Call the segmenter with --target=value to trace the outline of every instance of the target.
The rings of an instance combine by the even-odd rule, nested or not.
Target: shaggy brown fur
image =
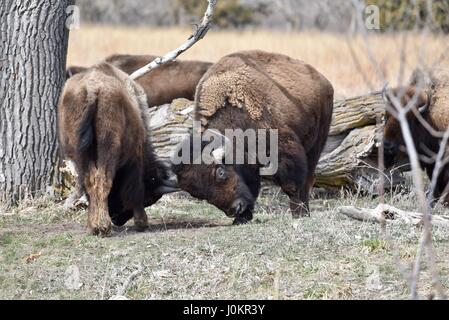
[[[168,63],[136,80],[144,89],[148,97],[148,103],[150,107],[171,103],[174,99],[183,98],[193,100],[197,84],[212,64],[207,62],[197,61],[180,61]],[[147,55],[113,55],[105,59],[105,62],[109,63],[127,73],[130,74],[154,60],[157,56]],[[86,71],[88,68],[78,67],[68,67],[67,72],[68,78],[80,72]]]
[[[446,131],[449,125],[449,72],[446,70],[434,70],[428,77],[423,71],[415,71],[409,85],[405,87],[392,89],[386,97],[394,96],[398,98],[402,107],[406,106],[417,95],[417,101],[413,108],[407,115],[407,120],[410,127],[415,145],[419,154],[429,156],[429,150],[434,153],[438,153],[442,139],[432,136],[421,123],[417,117],[421,107],[421,117],[435,130],[441,132]],[[388,169],[408,161],[405,143],[402,134],[400,124],[396,118],[387,112],[384,133],[385,159],[384,159],[386,168]],[[446,164],[438,178],[437,185],[433,195],[434,199],[438,200],[443,194],[449,182],[449,166]],[[427,161],[421,161],[421,166],[426,172],[431,179],[434,169],[434,164]],[[443,201],[446,205],[449,204],[449,195],[445,195]],[[393,107],[389,98],[387,102]]]
[[[225,57],[209,69],[198,85],[196,96],[196,119],[202,122],[204,129],[216,129],[224,134],[224,129],[279,129],[279,170],[272,178],[290,198],[290,206],[294,217],[309,215],[309,193],[314,181],[314,173],[318,160],[326,141],[331,122],[333,107],[333,88],[329,81],[311,66],[301,61],[283,55],[268,53],[261,51],[248,51],[232,54]],[[260,188],[259,166],[249,165],[195,165],[183,164],[174,167],[181,188],[198,198],[205,199],[236,219],[235,223],[245,222],[252,218],[252,210]],[[224,179],[222,174],[225,170]]]
[[[155,159],[141,110],[147,107],[145,94],[140,86],[127,80],[127,74],[106,63],[102,63],[74,76],[67,81],[61,96],[58,108],[58,134],[61,152],[67,158],[74,162],[79,178],[78,184],[84,187],[89,199],[88,231],[92,234],[108,235],[111,227],[111,218],[117,224],[123,224],[133,216],[137,227],[141,230],[147,226],[147,218],[144,207],[157,201],[162,195],[158,188],[164,183],[165,171],[161,164]]]

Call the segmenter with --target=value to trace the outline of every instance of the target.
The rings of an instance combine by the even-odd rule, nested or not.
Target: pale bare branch
[[[418,250],[413,269],[409,277],[411,292],[411,297],[415,299],[418,297],[418,283],[423,252],[427,252],[428,256],[427,260],[432,277],[434,287],[441,298],[446,298],[438,273],[432,240],[432,224],[443,217],[432,216],[430,203],[427,199],[425,192],[421,168],[421,163],[425,162],[418,153],[407,117],[408,112],[412,111],[422,126],[435,138],[441,141],[439,152],[432,152],[430,157],[424,156],[426,160],[436,162],[431,183],[431,193],[435,190],[437,180],[443,169],[447,164],[446,148],[449,140],[449,131],[445,134],[434,129],[420,113],[416,107],[421,93],[428,89],[424,79],[418,79],[414,95],[404,107],[401,103],[402,97],[405,93],[405,88],[402,84],[407,57],[407,35],[404,31],[401,44],[400,57],[400,65],[398,77],[399,86],[403,88],[396,95],[389,91],[385,91],[388,98],[386,105],[387,112],[397,118],[408,155],[411,168],[413,183],[418,199],[418,209],[420,213],[416,217],[415,224],[423,225],[423,232],[418,246]],[[416,15],[415,19],[416,23],[413,30],[421,33],[421,44],[416,51],[420,68],[425,67],[428,46],[426,44],[428,37],[432,31],[431,26],[433,18],[432,13],[433,4],[432,0],[427,0],[427,13],[425,21],[421,21],[419,16],[412,8],[409,14]],[[362,26],[360,30],[365,44],[366,55],[377,73],[378,80],[385,82],[385,76],[372,50],[367,32]],[[383,198],[380,198],[381,203],[374,215],[366,215],[366,211],[349,210],[353,217],[371,221],[382,222],[385,218],[381,211],[384,213]],[[354,7],[357,11],[358,25],[363,26],[362,16],[363,5],[361,1],[353,0]],[[352,48],[351,54],[356,65],[360,61]],[[382,157],[379,155],[379,168],[383,168]],[[447,53],[443,53],[437,60],[445,59]],[[449,185],[448,185],[444,193],[449,193]],[[412,5],[417,7],[417,2]],[[351,50],[352,45],[348,44]],[[379,150],[381,155],[383,150]]]
[[[208,0],[208,6],[204,16],[200,25],[197,26],[193,34],[189,37],[187,41],[179,47],[163,56],[157,58],[147,65],[139,69],[130,75],[130,79],[135,80],[139,78],[149,72],[169,62],[173,61],[180,55],[184,52],[191,48],[193,45],[204,37],[210,28],[215,10],[216,5],[218,0]]]
[[[382,223],[384,220],[393,223],[402,223],[417,226],[421,226],[422,224],[423,214],[419,212],[405,211],[386,204],[380,204],[374,209],[359,208],[352,206],[344,206],[338,208],[338,212],[352,218],[360,221]],[[449,219],[441,216],[432,215],[431,223],[436,226],[445,228],[449,228]]]

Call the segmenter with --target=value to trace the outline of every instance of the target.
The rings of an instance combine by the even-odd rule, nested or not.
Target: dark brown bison
[[[170,103],[175,99],[179,98],[194,99],[196,87],[201,78],[212,64],[207,62],[197,61],[184,61],[180,60],[166,64],[136,80],[144,89],[148,97],[148,103],[150,107]],[[106,62],[118,68],[128,74],[130,74],[149,63],[158,57],[150,55],[113,55],[105,59]],[[67,69],[67,77],[69,78],[78,73],[88,70],[88,68],[72,66]]]
[[[436,163],[429,158],[438,153],[441,143],[441,134],[446,131],[449,125],[449,75],[448,71],[436,70],[426,81],[422,72],[415,72],[408,86],[391,89],[385,89],[384,94],[384,98],[389,107],[387,108],[384,132],[384,162],[387,169],[404,164],[408,163],[408,156],[399,121],[392,115],[388,111],[395,108],[391,100],[396,99],[401,108],[413,106],[407,114],[407,121],[411,131],[413,140],[418,153],[420,154],[420,165],[427,174],[429,178],[432,178]],[[448,205],[449,201],[449,196],[444,194],[449,181],[449,166],[445,165],[438,177],[437,184],[433,194],[434,200],[441,200]],[[440,132],[439,136],[434,136],[423,123],[424,120],[435,132]],[[443,195],[444,199],[440,199]]]
[[[147,227],[147,218],[144,207],[154,204],[164,193],[175,190],[165,187],[166,174],[164,166],[155,158],[149,139],[149,133],[145,126],[142,109],[147,107],[145,94],[140,86],[132,82],[127,82],[128,75],[108,63],[102,63],[74,76],[67,81],[61,96],[58,108],[58,135],[60,147],[63,157],[72,160],[78,173],[78,185],[84,188],[89,200],[88,215],[88,232],[97,235],[108,235],[111,227],[111,217],[115,225],[121,225],[133,217],[138,230]]]
[[[223,135],[226,129],[256,130],[263,129],[277,129],[278,169],[270,178],[290,197],[290,207],[294,217],[309,215],[309,194],[314,182],[314,171],[328,136],[333,110],[333,88],[330,82],[311,66],[301,61],[283,55],[256,51],[247,51],[232,54],[223,58],[208,70],[198,85],[196,96],[195,120],[201,121],[203,132]],[[222,158],[227,151],[215,149],[213,155],[216,161],[210,164],[192,157],[189,164],[184,162],[173,165],[173,171],[177,175],[179,186],[196,198],[203,199],[214,205],[235,219],[234,224],[244,223],[252,219],[254,205],[260,189],[260,170],[262,163],[249,144],[245,144],[243,151],[245,164],[225,164]],[[182,157],[185,148],[179,151],[178,157]],[[264,142],[257,138],[256,146]],[[194,140],[193,133],[189,140]],[[194,145],[186,140],[187,145]],[[256,159],[255,163],[247,160]]]

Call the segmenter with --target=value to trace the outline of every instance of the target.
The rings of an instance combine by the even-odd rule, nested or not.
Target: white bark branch
[[[169,62],[174,60],[181,54],[186,51],[193,46],[193,45],[204,37],[210,28],[212,20],[215,10],[216,4],[218,0],[208,0],[208,6],[202,21],[200,25],[196,27],[196,29],[193,34],[189,37],[187,41],[179,47],[163,56],[157,58],[147,65],[136,71],[130,75],[130,79],[135,80],[149,72]]]
[[[360,221],[382,223],[386,221],[389,222],[400,222],[417,226],[421,226],[423,222],[423,214],[418,212],[404,211],[388,205],[380,204],[374,209],[363,209],[352,206],[344,206],[338,208],[338,212],[352,218]],[[443,217],[444,216],[431,215],[430,222],[431,220],[432,225],[436,226],[449,228],[449,218]]]

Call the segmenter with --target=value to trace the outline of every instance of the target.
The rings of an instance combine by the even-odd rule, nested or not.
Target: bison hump
[[[270,103],[269,97],[266,93],[267,86],[267,82],[263,83],[263,79],[257,75],[248,67],[244,67],[236,70],[232,70],[214,74],[209,77],[201,84],[197,97],[197,115],[203,122],[210,118],[220,109],[228,105],[242,109],[247,112],[250,118],[254,120],[261,120],[264,106]]]
[[[286,114],[307,108],[313,108],[320,105],[320,97],[325,95],[330,97],[333,91],[330,83],[312,67],[299,60],[292,59],[286,56],[255,51],[234,54],[224,58],[209,69],[198,86],[196,97],[196,118],[206,125],[208,121],[219,109],[229,105],[234,107],[243,109],[253,121],[260,121],[265,115]]]

